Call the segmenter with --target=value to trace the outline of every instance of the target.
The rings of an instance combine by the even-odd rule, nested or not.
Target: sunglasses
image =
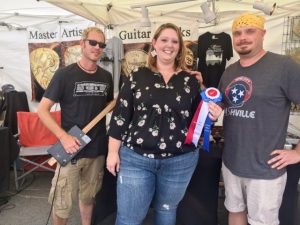
[[[103,48],[102,49],[106,47],[106,44],[102,42],[98,42],[95,40],[86,39],[87,42],[88,40],[89,45],[94,46],[96,46],[98,43],[99,48]]]

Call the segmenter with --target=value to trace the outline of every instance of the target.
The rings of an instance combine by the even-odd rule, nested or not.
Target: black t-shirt
[[[202,73],[204,85],[207,87],[216,87],[217,89],[221,77],[225,69],[226,64],[226,60],[229,60],[233,55],[232,47],[231,38],[229,34],[223,32],[218,34],[214,34],[209,32],[207,32],[199,36],[198,41],[198,70]]]
[[[113,99],[113,83],[111,74],[98,66],[98,71],[93,74],[88,74],[80,69],[77,64],[72,64],[64,68],[57,70],[48,87],[45,92],[44,97],[60,103],[62,115],[62,127],[67,131],[76,124],[81,129],[87,125],[100,111],[104,109],[108,102]],[[91,158],[107,152],[107,139],[105,119],[102,119],[95,127],[88,132],[88,136],[93,140],[75,157],[80,158]]]

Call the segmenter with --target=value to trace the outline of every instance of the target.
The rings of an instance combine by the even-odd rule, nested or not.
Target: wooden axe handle
[[[114,99],[91,121],[81,130],[86,134],[103,118],[104,118],[106,114],[107,114],[115,107],[116,101],[115,99]],[[51,166],[52,166],[57,162],[55,158],[53,157],[52,157],[48,160],[48,164]]]
[[[115,99],[111,101],[98,115],[83,128],[82,131],[86,134],[107,114],[115,107],[116,101]]]
[[[52,157],[48,160],[47,164],[48,162],[48,165],[52,166],[58,161],[53,157]]]

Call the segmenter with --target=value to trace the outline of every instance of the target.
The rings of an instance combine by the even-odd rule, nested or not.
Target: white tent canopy
[[[300,0],[206,0],[146,0],[142,1],[138,0],[43,0],[88,19],[100,24],[110,27],[122,27],[125,25],[135,27],[140,26],[142,15],[142,7],[147,7],[149,18],[153,26],[165,22],[172,22],[178,25],[182,23],[198,24],[199,34],[209,31],[215,33],[224,32],[231,33],[231,28],[232,20],[238,15],[244,12],[251,12],[266,16],[266,21],[267,35],[265,39],[265,48],[274,52],[283,53],[283,26],[285,18],[300,15]],[[204,16],[200,6],[205,2],[209,2],[211,10],[215,12],[216,16],[216,20],[206,24],[204,20]],[[276,1],[275,11],[272,16],[266,15],[262,11],[253,8],[253,3],[258,1],[263,2],[270,7]],[[236,60],[238,56],[232,57],[232,61]]]
[[[152,24],[166,22],[171,22],[178,24],[185,22],[191,23],[197,23],[199,28],[199,34],[209,31],[216,33],[224,31],[231,34],[231,26],[233,18],[244,12],[251,12],[264,15],[262,11],[253,8],[253,3],[257,1],[263,2],[267,5],[272,5],[276,2],[276,8],[271,17],[266,15],[266,21],[267,35],[265,39],[265,45],[266,49],[282,54],[283,45],[282,47],[283,27],[284,19],[289,16],[300,16],[300,0],[207,0],[146,0],[142,1],[138,0],[42,0],[50,3],[88,19],[100,24],[113,28],[118,26],[121,27],[125,25],[139,26],[142,16],[142,6],[147,7],[149,18]],[[202,11],[200,6],[205,2],[209,2],[211,10],[215,12],[216,16],[216,20],[210,23],[206,24],[204,20]],[[236,56],[231,60],[236,60]]]
[[[88,19],[104,25],[118,25],[140,21],[141,17],[141,6],[147,6],[149,17],[152,22],[159,21],[174,21],[178,20],[195,21],[203,24],[203,15],[201,12],[200,5],[207,1],[203,0],[146,0],[142,1],[138,0],[44,0],[46,1]],[[252,7],[254,0],[209,0],[214,6],[215,11],[217,15],[217,23],[221,23],[243,12],[248,12],[250,11],[259,13],[260,12]],[[281,17],[289,15],[296,14],[300,11],[300,4],[299,0],[264,0],[265,4],[272,4],[276,1],[277,5],[276,11],[273,16],[276,17]]]

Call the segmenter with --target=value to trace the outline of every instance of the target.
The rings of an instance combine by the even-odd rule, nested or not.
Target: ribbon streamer
[[[197,146],[203,129],[204,135],[204,141],[203,146],[204,150],[209,151],[209,140],[212,122],[208,115],[209,111],[208,110],[208,101],[212,101],[216,103],[221,101],[222,99],[221,93],[218,89],[211,87],[212,88],[208,88],[201,92],[202,101],[199,104],[191,122],[185,142],[185,144],[189,144],[193,143],[197,148]]]

